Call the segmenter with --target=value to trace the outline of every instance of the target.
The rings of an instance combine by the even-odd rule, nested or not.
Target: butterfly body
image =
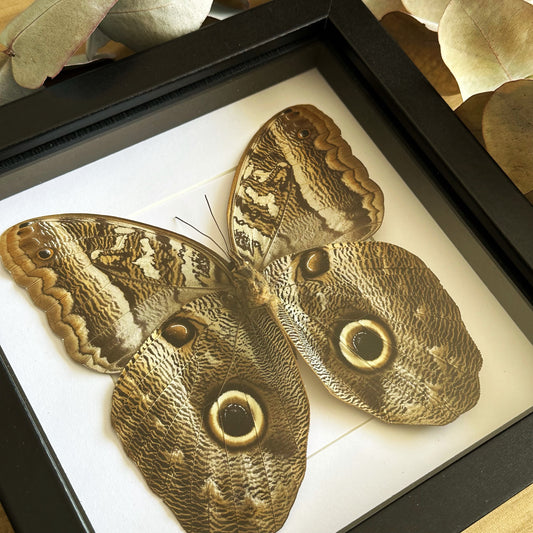
[[[231,263],[193,240],[170,231],[118,218],[79,214],[42,217],[13,226],[0,237],[0,255],[5,266],[46,314],[51,327],[63,340],[70,357],[97,371],[118,373],[111,408],[111,420],[127,454],[138,465],[151,489],[166,502],[187,532],[274,532],[283,526],[305,472],[309,406],[295,355],[302,356],[333,395],[389,423],[447,424],[475,405],[479,396],[481,356],[463,324],[457,306],[421,259],[395,245],[364,240],[379,228],[383,215],[383,196],[332,120],[313,106],[295,106],[276,115],[256,133],[238,165],[228,206]]]
[[[245,306],[253,308],[265,305],[273,308],[277,308],[277,297],[272,293],[268,282],[260,272],[253,268],[251,264],[245,261],[240,261],[234,268],[232,272],[236,290],[237,301],[244,303]]]

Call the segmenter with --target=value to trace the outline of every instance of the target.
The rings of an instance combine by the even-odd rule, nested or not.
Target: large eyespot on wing
[[[118,372],[153,329],[185,302],[207,291],[229,286],[229,273],[223,260],[199,244],[164,230],[121,219],[91,215],[58,215],[26,221],[10,228],[0,238],[0,256],[4,265],[18,284],[26,288],[35,304],[45,312],[52,330],[63,339],[68,354],[75,360],[89,367],[104,372]]]
[[[243,154],[234,179],[228,214],[228,224],[237,252],[260,270],[271,261],[284,255],[324,245],[337,240],[349,241],[367,238],[379,228],[383,215],[383,195],[379,187],[369,177],[366,168],[354,155],[334,121],[312,105],[297,105],[278,113],[258,131]]]
[[[280,319],[297,348],[326,386],[334,395],[388,422],[414,424],[446,424],[475,405],[480,393],[478,374],[482,363],[481,355],[461,320],[459,309],[434,275],[419,258],[399,247],[382,242],[360,242],[356,243],[339,243],[280,259],[266,268],[265,273],[283,304],[280,308]]]
[[[187,533],[235,531],[249,533],[277,531],[285,521],[304,475],[309,418],[308,403],[291,347],[273,318],[262,307],[249,311],[245,318],[228,306],[223,295],[213,293],[189,302],[150,336],[130,361],[117,381],[113,397],[112,422],[126,452],[139,467],[151,489],[165,501]]]

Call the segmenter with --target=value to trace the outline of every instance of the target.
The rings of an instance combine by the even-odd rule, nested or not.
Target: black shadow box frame
[[[31,96],[0,108],[0,199],[6,197],[312,68],[317,68],[528,337],[533,339],[533,209],[416,69],[391,40],[359,0],[273,0],[267,4],[212,25],[161,46],[61,82]],[[533,481],[533,413],[509,423],[508,427],[459,459],[369,513],[345,530],[357,532],[459,532]],[[77,532],[93,530],[8,363],[0,349],[0,497],[17,532]],[[172,105],[173,113],[164,113]]]

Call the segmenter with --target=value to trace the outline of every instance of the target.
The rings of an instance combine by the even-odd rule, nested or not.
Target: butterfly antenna
[[[222,253],[227,255],[227,250],[226,250],[217,242],[209,235],[203,232],[193,225],[185,220],[177,216],[174,217],[174,218],[193,229],[198,233],[205,237],[211,242],[220,250],[222,251]]]
[[[220,227],[216,218],[213,212],[209,201],[207,195],[204,195],[205,200],[207,204],[209,211],[218,231],[225,245],[226,249],[226,254],[230,257],[231,257],[231,253],[229,248],[228,243],[223,232]]]

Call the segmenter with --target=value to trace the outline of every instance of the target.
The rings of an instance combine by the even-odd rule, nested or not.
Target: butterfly
[[[312,105],[296,105],[277,114],[259,129],[243,154],[234,177],[227,214],[230,242],[227,259],[188,237],[148,225],[108,216],[69,214],[32,219],[9,228],[0,238],[0,257],[17,283],[26,288],[35,304],[45,312],[52,330],[63,339],[67,354],[90,369],[117,374],[111,409],[112,424],[130,458],[137,464],[151,489],[169,506],[186,532],[275,532],[284,525],[304,475],[310,409],[296,360],[301,355],[334,396],[388,423],[445,425],[475,405],[479,397],[480,353],[461,320],[460,311],[430,269],[416,256],[393,244],[369,240],[383,222],[383,193],[353,153],[333,120]]]

